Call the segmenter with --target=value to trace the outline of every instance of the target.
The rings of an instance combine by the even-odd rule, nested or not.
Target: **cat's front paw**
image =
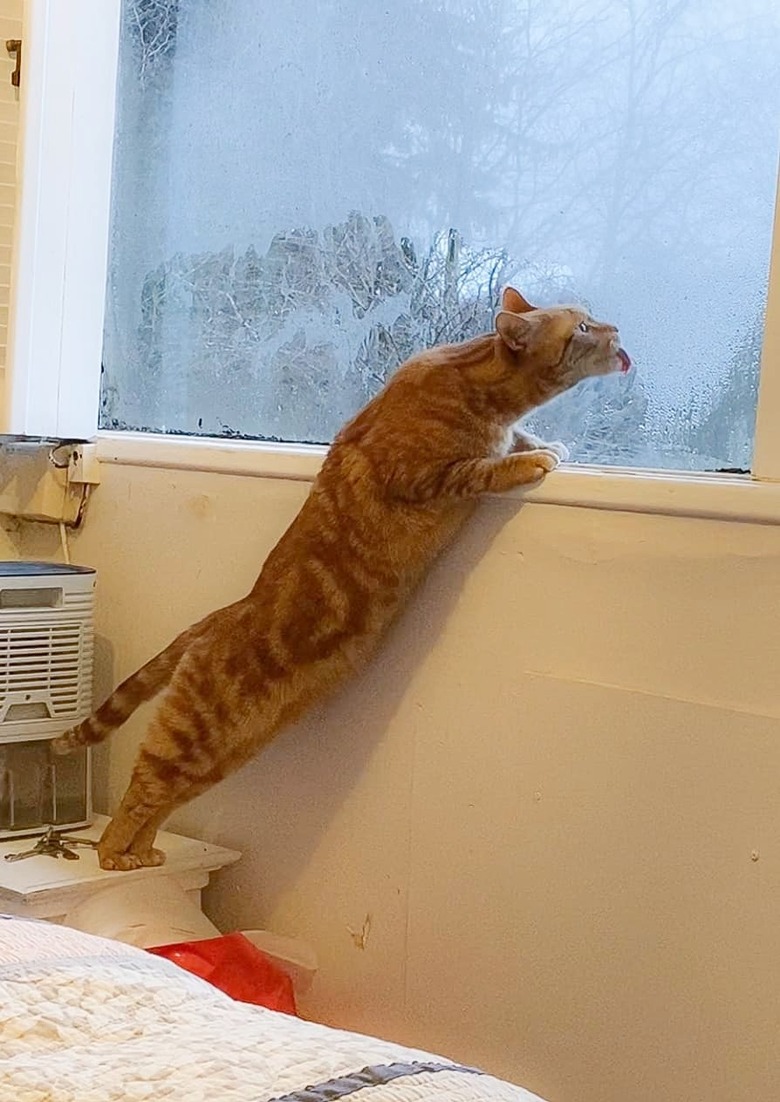
[[[560,462],[564,463],[568,461],[570,457],[570,453],[568,447],[562,442],[556,441],[554,442],[545,442],[540,446],[545,450],[550,451],[557,455]]]
[[[548,473],[556,469],[561,461],[557,453],[551,449],[548,444],[544,448],[533,452],[529,456],[533,461],[536,471],[536,475],[537,479],[542,479]]]

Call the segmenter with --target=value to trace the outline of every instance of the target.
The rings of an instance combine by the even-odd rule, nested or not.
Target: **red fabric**
[[[148,952],[172,961],[184,969],[202,978],[238,1001],[250,1003],[297,1016],[292,984],[288,975],[239,932],[216,938],[149,948]]]

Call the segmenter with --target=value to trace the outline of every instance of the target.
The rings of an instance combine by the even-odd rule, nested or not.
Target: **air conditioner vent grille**
[[[0,742],[59,733],[90,712],[93,662],[93,576],[76,575],[47,578],[3,577],[3,586],[11,592],[10,607],[0,609]],[[56,588],[57,599],[47,599],[46,585]],[[14,590],[21,590],[17,601]]]

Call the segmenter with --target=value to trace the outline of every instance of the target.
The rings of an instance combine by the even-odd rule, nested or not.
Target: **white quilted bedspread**
[[[320,1102],[344,1095],[349,1102],[541,1102],[534,1095],[491,1077],[441,1069],[446,1060],[359,1035],[337,1031],[236,1002],[172,964],[126,946],[42,923],[0,918],[0,1102],[269,1102],[292,1095],[292,1102]],[[439,1070],[403,1075],[388,1082],[345,1090],[343,1080],[368,1067],[379,1067],[431,1062]]]

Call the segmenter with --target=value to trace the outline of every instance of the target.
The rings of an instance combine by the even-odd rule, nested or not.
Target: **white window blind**
[[[115,0],[23,0],[18,189],[5,387],[0,400],[0,434],[82,440],[94,434],[98,410],[111,169],[119,5]]]

